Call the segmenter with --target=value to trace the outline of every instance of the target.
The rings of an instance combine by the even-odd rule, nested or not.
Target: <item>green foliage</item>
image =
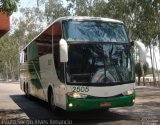
[[[96,0],[67,0],[68,4],[68,10],[70,10],[71,14],[71,15],[82,16],[93,16],[94,15],[93,11],[94,7],[93,9],[94,4],[98,1]]]
[[[10,15],[14,12],[17,11],[17,2],[20,0],[0,0],[0,11],[5,12],[7,12],[8,15]]]
[[[5,36],[0,39],[0,63],[1,69],[0,73],[5,77],[3,78],[8,78],[8,77],[12,78],[13,77],[18,76],[18,72],[19,68],[18,66],[19,50],[18,51],[19,46],[17,42],[16,41],[16,37],[12,35],[10,37],[9,34],[6,34]]]
[[[42,13],[39,9],[35,8],[29,9],[31,8],[23,8],[21,10],[23,17],[15,18],[13,20],[13,24],[11,25],[15,26],[14,31],[14,32],[9,34],[9,33],[0,38],[0,73],[4,78],[9,79],[7,78],[17,79],[19,76],[19,51],[29,42],[39,33],[42,31],[43,27],[42,22],[43,24],[42,17],[43,19]]]
[[[61,1],[62,0],[47,0],[49,1],[45,3],[45,15],[47,18],[47,20],[48,24],[49,24],[55,20],[56,19],[63,16],[67,16],[70,15],[68,10],[66,9],[68,8],[63,7],[63,5]]]
[[[142,75],[142,73],[140,63],[136,63],[135,68],[135,72],[138,77],[141,77]],[[147,63],[146,62],[143,66],[144,74],[146,75],[148,73],[149,69],[149,64]]]

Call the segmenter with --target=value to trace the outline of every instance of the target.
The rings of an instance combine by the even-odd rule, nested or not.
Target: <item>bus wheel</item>
[[[30,98],[29,89],[28,84],[27,82],[25,89],[25,93],[27,98]]]
[[[23,88],[24,93],[26,93],[26,85],[24,81]]]
[[[51,89],[49,96],[49,102],[50,108],[52,111],[56,111],[56,107],[54,102],[54,98],[53,91]]]

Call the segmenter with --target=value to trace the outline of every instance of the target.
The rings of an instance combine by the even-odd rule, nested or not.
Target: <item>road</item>
[[[78,112],[66,112],[62,110],[59,110],[59,112],[54,113],[49,110],[48,108],[48,104],[38,99],[32,97],[31,99],[26,98],[24,94],[20,89],[19,83],[0,83],[0,124],[9,125],[16,125],[20,124],[31,125],[35,124],[40,125],[45,124],[43,125],[52,124],[71,124],[104,125],[156,125],[160,125],[160,90],[159,88],[149,87],[137,87],[136,92],[137,96],[135,101],[135,105],[131,107],[115,108],[110,109],[109,111],[105,110],[96,111]]]

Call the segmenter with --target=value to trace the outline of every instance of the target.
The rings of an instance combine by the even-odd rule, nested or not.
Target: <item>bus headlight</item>
[[[88,95],[76,92],[68,92],[67,95],[74,98],[86,98],[87,96]]]
[[[130,89],[122,93],[124,95],[130,95],[134,93],[134,90],[132,89]]]

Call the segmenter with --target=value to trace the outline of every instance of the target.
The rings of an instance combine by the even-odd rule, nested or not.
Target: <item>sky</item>
[[[35,7],[36,5],[36,0],[20,0],[19,4],[18,5],[18,12],[14,12],[11,16],[11,28],[12,26],[12,21],[13,17],[20,17],[21,15],[21,13],[19,11],[20,8],[31,7]],[[156,58],[158,69],[160,69],[160,56],[159,52],[158,47],[155,47],[153,50],[152,48],[152,53],[154,49],[156,57]],[[147,53],[147,61],[150,67],[151,67],[151,60],[149,50],[148,48]],[[66,0],[63,0],[64,6],[67,4]],[[43,8],[44,8],[44,4],[43,6],[40,7]],[[156,69],[156,64],[154,65],[155,67]]]

